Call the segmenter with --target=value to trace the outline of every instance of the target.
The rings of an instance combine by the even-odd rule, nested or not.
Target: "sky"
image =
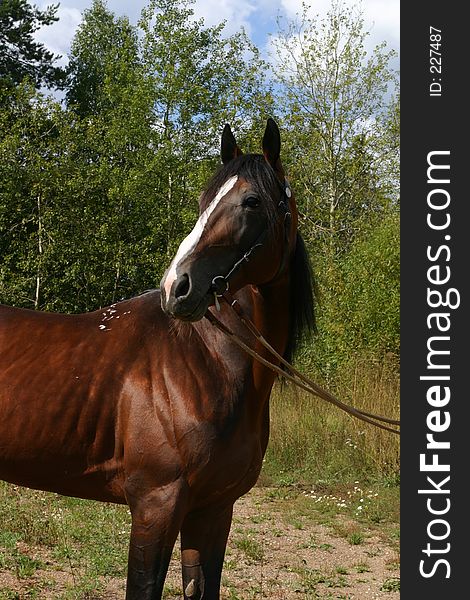
[[[205,26],[213,26],[226,19],[226,34],[233,34],[243,26],[251,39],[265,56],[268,50],[270,39],[269,34],[275,34],[277,30],[276,18],[290,20],[302,11],[302,0],[197,0],[193,6],[195,16],[204,18]],[[379,43],[386,41],[389,47],[399,51],[399,0],[343,0],[345,5],[357,4],[362,7],[366,30],[371,31],[366,47],[370,50]],[[35,36],[56,54],[61,54],[64,58],[57,64],[65,64],[73,36],[81,20],[83,10],[91,6],[93,0],[54,0],[60,2],[58,13],[59,21],[51,26],[45,27]],[[137,23],[141,10],[149,2],[146,0],[107,0],[108,8],[118,16],[127,15],[132,23]],[[307,0],[313,15],[325,16],[332,0]],[[41,8],[53,3],[53,0],[29,0]],[[398,69],[398,59],[394,66]]]

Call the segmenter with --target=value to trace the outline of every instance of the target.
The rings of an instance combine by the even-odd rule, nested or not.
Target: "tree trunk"
[[[39,194],[37,197],[38,225],[38,255],[36,277],[36,288],[34,301],[34,305],[35,311],[39,309],[40,292],[41,284],[42,254],[43,256],[43,234],[42,211],[41,197]]]

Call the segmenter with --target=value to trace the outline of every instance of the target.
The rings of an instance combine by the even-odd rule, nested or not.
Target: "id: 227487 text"
[[[429,95],[432,97],[440,97],[442,94],[442,56],[441,52],[442,38],[442,31],[436,27],[430,26],[429,31],[429,71],[431,75],[431,81],[429,87]]]

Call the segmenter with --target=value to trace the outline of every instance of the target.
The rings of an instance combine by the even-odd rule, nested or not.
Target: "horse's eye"
[[[248,197],[244,199],[243,204],[244,207],[252,208],[256,208],[260,206],[260,201],[258,197],[254,196],[248,196]]]

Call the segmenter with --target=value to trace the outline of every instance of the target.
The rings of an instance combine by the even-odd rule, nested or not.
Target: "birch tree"
[[[301,206],[306,214],[311,240],[321,244],[331,257],[345,250],[357,231],[361,216],[380,212],[387,201],[382,183],[384,178],[380,170],[385,158],[393,162],[392,170],[397,165],[398,143],[384,144],[390,100],[393,96],[396,76],[389,64],[394,54],[381,43],[370,54],[366,50],[367,32],[359,9],[335,1],[325,18],[311,17],[305,4],[301,16],[281,28],[273,43],[277,63],[276,74],[282,93],[279,98],[289,133],[286,137],[289,157],[289,170],[295,180]],[[387,189],[388,200],[394,192]]]
[[[247,138],[260,120],[266,117],[271,97],[265,78],[266,66],[260,58],[259,53],[243,32],[230,36],[224,36],[224,23],[208,28],[202,19],[196,19],[192,0],[152,0],[143,11],[139,25],[142,30],[142,61],[152,89],[154,119],[153,130],[153,144],[155,152],[155,168],[159,175],[157,195],[158,201],[166,209],[161,219],[167,226],[167,252],[170,257],[179,241],[181,231],[187,230],[197,211],[196,199],[207,179],[219,161],[219,141],[223,125],[229,120],[242,138]]]

